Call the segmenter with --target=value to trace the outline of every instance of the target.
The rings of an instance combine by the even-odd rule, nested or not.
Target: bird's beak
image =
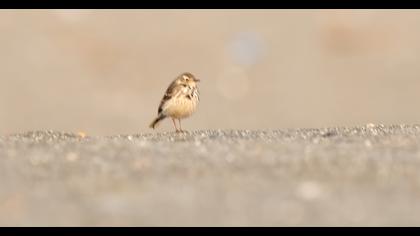
[[[200,79],[194,78],[195,83],[196,82],[200,82]]]

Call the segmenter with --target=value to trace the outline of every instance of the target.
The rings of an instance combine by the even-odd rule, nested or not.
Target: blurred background
[[[183,121],[183,128],[188,130],[219,129],[253,129],[318,128],[332,126],[350,126],[371,123],[393,124],[406,123],[420,123],[420,111],[416,104],[420,97],[420,10],[0,10],[0,134],[49,129],[70,132],[84,131],[89,135],[135,134],[141,132],[156,132],[147,127],[156,115],[159,103],[167,86],[180,73],[188,71],[200,78],[201,103],[196,113],[190,118]],[[173,131],[172,123],[168,120],[160,125],[157,132]]]

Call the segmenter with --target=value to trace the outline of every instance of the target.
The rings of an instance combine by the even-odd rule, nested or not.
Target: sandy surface
[[[169,133],[157,133],[94,137],[50,131],[39,131],[0,137],[0,226],[243,226],[320,226],[324,225],[343,226],[351,225],[374,226],[420,226],[420,125],[403,125],[387,126],[370,124],[365,126],[350,128],[302,129],[260,131],[234,130],[218,130],[196,131],[183,134]]]

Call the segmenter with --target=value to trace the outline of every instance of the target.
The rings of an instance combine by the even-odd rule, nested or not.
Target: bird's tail
[[[166,116],[162,114],[159,114],[157,118],[155,118],[151,124],[149,126],[150,128],[155,129],[155,128],[159,123],[161,121],[166,118]]]

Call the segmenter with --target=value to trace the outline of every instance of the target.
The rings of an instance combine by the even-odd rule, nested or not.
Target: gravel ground
[[[368,124],[364,126],[349,128],[299,129],[259,131],[237,130],[217,130],[195,131],[182,134],[172,133],[157,133],[95,137],[51,131],[38,131],[0,137],[0,226],[7,226],[420,226],[420,125],[395,125],[389,126]]]

